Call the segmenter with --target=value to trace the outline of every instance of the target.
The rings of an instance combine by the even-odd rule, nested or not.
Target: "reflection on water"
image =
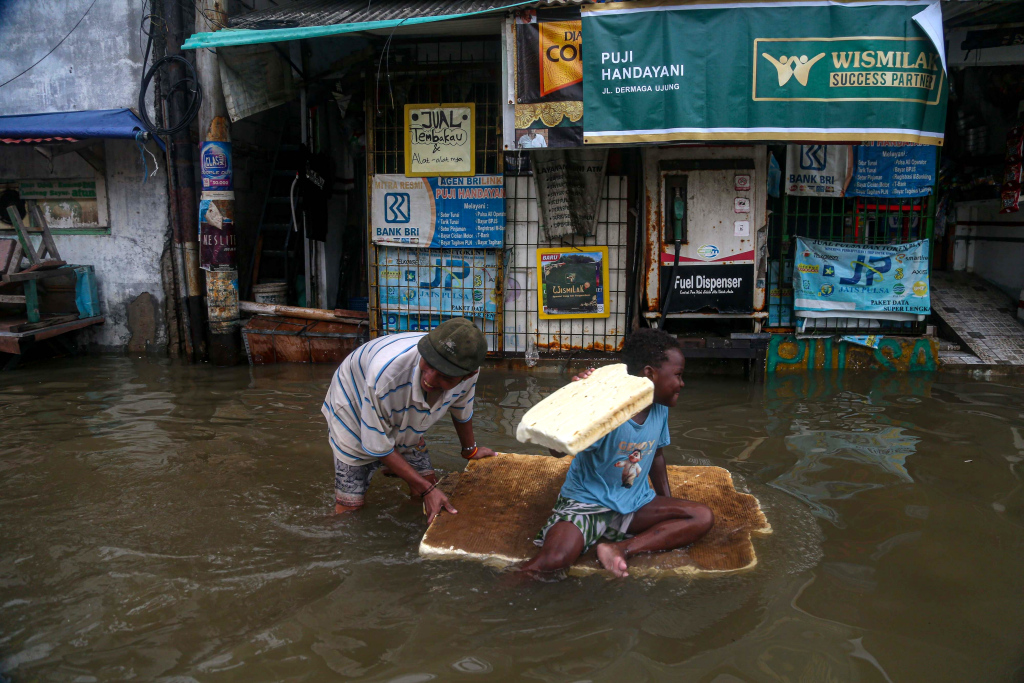
[[[415,549],[424,528],[420,511],[394,479],[377,479],[368,494],[369,508],[356,516],[333,516],[329,450],[319,406],[333,368],[290,366],[220,369],[120,359],[52,363],[0,376],[0,539],[0,675],[15,680],[307,681],[346,678],[403,683],[481,679],[557,681],[1016,681],[1024,678],[1022,579],[1024,503],[1020,473],[1024,452],[1024,390],[1008,384],[916,375],[821,375],[775,378],[762,387],[735,380],[691,377],[671,420],[670,464],[722,465],[763,504],[775,533],[755,541],[759,562],[752,572],[722,578],[607,581],[598,576],[509,588],[493,570],[473,563],[420,561]],[[565,381],[558,377],[485,372],[479,384],[476,421],[479,440],[500,450],[538,451],[514,442],[514,429],[525,410]],[[461,468],[455,431],[445,423],[429,436],[438,469]]]

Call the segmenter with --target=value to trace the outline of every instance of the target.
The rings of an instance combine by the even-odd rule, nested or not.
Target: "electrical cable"
[[[78,21],[65,36],[42,57],[34,63],[18,74],[1,84],[0,88],[2,88],[20,77],[32,69],[48,57],[75,31],[89,13],[98,0],[93,0],[89,7]]]
[[[153,63],[149,70],[145,72],[141,82],[138,103],[139,116],[149,132],[154,135],[163,135],[170,136],[187,129],[193,120],[198,115],[203,98],[203,93],[197,72],[191,62],[179,55],[166,55]],[[163,95],[165,103],[177,90],[182,89],[191,96],[189,103],[182,118],[177,124],[163,128],[158,127],[150,120],[146,103],[146,94],[153,78],[164,64],[181,63],[187,72],[186,77],[173,82]],[[150,54],[153,42],[153,24],[150,18],[150,29],[142,64],[144,69]],[[145,22],[146,16],[141,20]]]

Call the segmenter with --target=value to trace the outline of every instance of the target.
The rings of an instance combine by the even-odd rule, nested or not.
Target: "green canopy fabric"
[[[506,5],[477,11],[452,14],[425,16],[413,16],[400,19],[395,19],[314,26],[262,30],[225,28],[215,32],[195,33],[182,45],[182,49],[194,49],[257,44],[273,42],[280,42],[338,35],[349,33],[396,28],[483,15],[536,4],[536,0],[525,0]]]

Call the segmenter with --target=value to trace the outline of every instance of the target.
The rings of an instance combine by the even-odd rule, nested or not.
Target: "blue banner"
[[[492,176],[408,178],[404,175],[378,174],[371,179],[371,217],[372,239],[375,244],[421,248],[502,248],[504,244],[505,221],[505,195],[504,178],[500,175]]]
[[[894,142],[876,142],[856,146],[853,176],[847,191],[847,196],[887,198],[904,198],[931,195],[936,178],[937,147],[930,145]]]
[[[832,312],[847,315],[857,312],[877,312],[924,315],[930,313],[929,242],[924,240],[898,245],[864,245],[811,240],[797,237],[793,278],[795,311]]]
[[[380,308],[384,313],[416,314],[437,314],[494,319],[500,294],[497,290],[497,254],[494,250],[465,252],[456,255],[431,250],[387,248],[379,250],[377,270]]]

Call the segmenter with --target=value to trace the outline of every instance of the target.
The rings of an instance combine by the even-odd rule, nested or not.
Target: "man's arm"
[[[472,422],[472,418],[462,422],[455,418],[453,413],[452,418],[453,425],[460,441],[462,457],[469,459],[480,459],[493,456],[495,453],[492,449],[476,444]],[[470,458],[470,454],[473,453],[474,446],[476,446],[476,453]]]
[[[651,480],[655,493],[662,496],[670,497],[672,496],[667,473],[667,469],[662,449],[658,448],[651,466],[650,475]]]
[[[434,488],[423,497],[423,492],[431,488],[433,484],[418,473],[398,452],[393,450],[391,453],[381,459],[388,469],[408,483],[412,492],[422,497],[429,525],[443,509],[453,514],[457,514],[457,510],[452,506],[447,497],[440,489]]]

